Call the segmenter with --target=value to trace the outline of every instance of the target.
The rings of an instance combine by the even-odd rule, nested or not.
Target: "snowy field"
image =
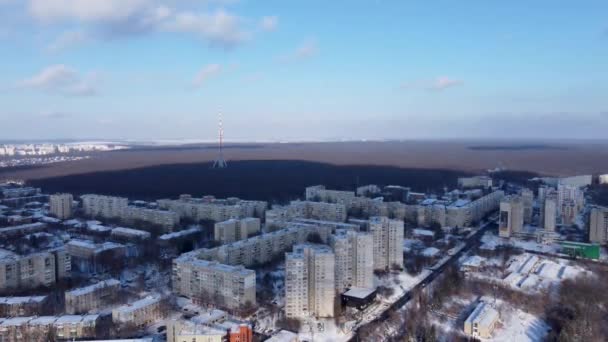
[[[481,240],[482,244],[480,248],[484,250],[495,250],[499,246],[510,246],[522,249],[528,251],[533,251],[545,253],[557,254],[560,250],[560,246],[557,244],[546,244],[538,243],[535,241],[529,241],[517,239],[505,239],[498,236],[490,232],[484,234]]]

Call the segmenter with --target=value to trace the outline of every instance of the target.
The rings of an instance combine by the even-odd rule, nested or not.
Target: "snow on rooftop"
[[[433,257],[439,254],[440,252],[440,250],[434,247],[428,247],[422,251],[422,255],[426,257]]]
[[[129,228],[121,227],[117,227],[113,229],[112,230],[112,234],[124,235],[140,237],[141,238],[148,238],[152,235],[150,233],[142,230],[140,230]]]
[[[475,255],[474,256],[470,256],[465,259],[462,263],[462,266],[469,267],[478,267],[483,266],[481,265],[485,263],[485,258]]]
[[[132,312],[160,302],[161,298],[160,295],[151,295],[139,300],[132,303],[121,306],[115,310],[123,314]]]
[[[416,228],[418,229],[413,229],[412,231],[415,236],[421,236],[434,237],[435,235],[435,233],[433,231],[424,229]]]
[[[194,227],[188,229],[170,233],[164,234],[159,237],[160,240],[168,240],[176,238],[195,233],[200,232],[200,228],[196,227]]]
[[[75,289],[70,291],[66,291],[66,295],[76,296],[80,296],[86,294],[96,291],[96,290],[111,286],[120,285],[120,281],[119,281],[115,279],[108,279],[95,284]]]
[[[284,330],[282,330],[278,332],[278,333],[266,340],[266,342],[293,342],[298,340],[298,335],[292,332]]]
[[[24,296],[22,297],[0,297],[0,304],[15,305],[30,303],[40,303],[44,301],[47,297],[48,296]]]
[[[353,287],[343,294],[346,296],[362,299],[364,299],[376,291],[376,289],[372,288],[363,288]]]

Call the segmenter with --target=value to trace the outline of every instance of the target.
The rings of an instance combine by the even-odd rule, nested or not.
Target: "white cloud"
[[[53,21],[66,19],[82,21],[109,21],[125,19],[148,7],[152,1],[146,0],[29,0],[28,8],[31,15],[36,18],[45,21]]]
[[[261,19],[260,23],[260,27],[265,31],[273,31],[277,28],[278,24],[278,17],[276,16],[266,16]]]
[[[453,79],[448,77],[443,76],[428,80],[430,79],[412,81],[403,83],[400,86],[400,88],[405,89],[423,89],[435,91],[439,91],[444,90],[448,88],[458,86],[463,84],[464,82],[460,80]]]
[[[217,75],[221,72],[222,68],[221,65],[217,64],[208,64],[200,70],[193,80],[193,86],[196,87],[200,87],[205,83],[211,78]]]
[[[296,58],[303,59],[309,58],[313,57],[318,54],[319,50],[316,40],[307,40],[302,43],[296,50],[294,55]]]
[[[81,30],[76,30],[72,31],[67,31],[63,33],[54,41],[48,45],[47,50],[54,53],[61,51],[74,46],[79,45],[86,42],[90,39],[87,33]]]
[[[31,77],[18,82],[18,86],[23,88],[44,90],[53,93],[57,93],[65,95],[78,96],[89,96],[97,94],[97,86],[99,79],[98,73],[90,73],[82,75],[74,69],[65,65],[60,64],[47,67],[37,74]]]
[[[227,48],[235,46],[247,40],[251,37],[251,33],[245,30],[241,26],[241,19],[237,16],[222,10],[218,10],[211,13],[198,13],[189,11],[177,13],[161,25],[162,30],[173,32],[193,33],[207,40],[213,45]]]
[[[460,85],[464,84],[463,83],[462,81],[443,76],[444,77],[439,77],[434,80],[430,86],[429,89],[434,90],[443,90],[452,87]]]

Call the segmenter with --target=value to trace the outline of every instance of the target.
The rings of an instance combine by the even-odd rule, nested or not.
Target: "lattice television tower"
[[[223,152],[223,134],[224,136],[222,117],[220,111],[219,118],[218,147],[218,155],[213,164],[213,168],[225,168],[227,167],[227,163],[224,157]]]

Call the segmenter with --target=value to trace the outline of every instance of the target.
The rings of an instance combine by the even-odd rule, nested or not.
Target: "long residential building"
[[[123,324],[135,326],[139,328],[142,328],[154,323],[161,319],[166,315],[166,311],[161,308],[162,297],[159,295],[151,295],[132,303],[121,306],[112,310],[112,321],[116,324]]]
[[[113,302],[117,298],[120,288],[120,282],[115,279],[108,279],[92,285],[68,291],[65,292],[65,311],[69,314],[80,314],[87,313],[92,310],[103,308],[104,306]]]
[[[124,222],[131,223],[138,221],[160,226],[166,230],[172,230],[175,226],[179,224],[179,215],[173,211],[153,209],[135,206],[129,206],[129,202],[127,198],[119,197],[90,194],[81,196],[85,215],[94,218],[98,217],[108,219],[118,219]]]
[[[52,250],[39,252],[26,255],[20,255],[4,250],[0,250],[0,290],[13,289],[34,288],[40,286],[44,286],[49,287],[61,280],[71,276],[71,261],[70,254],[63,248],[58,248]]]
[[[170,210],[176,212],[181,219],[185,218],[197,221],[206,220],[210,220],[216,222],[221,222],[234,218],[241,219],[239,218],[254,217],[263,218],[267,207],[267,202],[259,201],[242,200],[237,198],[219,199],[209,196],[201,198],[194,198],[190,195],[181,195],[179,199],[175,200],[169,199],[162,199],[157,201],[158,207],[162,209]]]
[[[103,318],[99,315],[66,315],[64,316],[42,316],[18,317],[10,318],[0,322],[0,340],[8,342],[49,342],[52,335],[52,340],[63,341],[69,341],[86,338],[103,338],[108,336],[109,326],[103,322]]]
[[[37,315],[52,313],[52,308],[50,304],[49,296],[27,296],[25,297],[0,297],[0,317],[13,317]]]
[[[292,201],[288,206],[276,206],[266,212],[266,222],[268,226],[281,225],[297,218],[312,219],[326,221],[344,222],[347,217],[347,208],[344,204],[308,201]]]
[[[374,270],[386,270],[393,267],[404,268],[403,255],[404,222],[400,220],[392,220],[386,217],[372,217],[369,221],[369,229],[373,237],[373,260]]]
[[[336,234],[331,237],[330,241],[335,257],[336,290],[341,293],[353,287],[364,288],[372,288],[374,285],[374,251],[373,236],[368,233],[342,229],[336,231]]]
[[[246,305],[256,305],[256,276],[254,271],[246,269],[242,266],[233,266],[200,259],[192,254],[186,253],[173,260],[172,282],[173,292],[191,298],[195,301],[206,303],[213,303],[218,306],[233,309],[242,308]]]
[[[307,201],[311,201],[333,203],[338,203],[350,206],[351,201],[355,198],[355,191],[348,191],[330,190],[326,189],[324,185],[317,185],[305,188],[305,197]]]
[[[305,244],[295,245],[292,253],[286,253],[285,300],[285,311],[286,317],[303,319],[309,317],[333,317],[336,293],[335,288],[335,256],[332,250],[327,245]]]
[[[291,223],[287,228],[268,233],[232,243],[213,248],[209,248],[201,249],[189,252],[202,259],[218,261],[223,264],[234,265],[252,266],[256,264],[262,264],[283,256],[283,253],[289,251],[294,244],[306,242],[313,235],[318,235],[323,242],[327,242],[330,234],[333,231],[331,227],[299,223]]]
[[[592,208],[590,214],[589,236],[589,240],[594,243],[598,243],[604,245],[608,243],[608,207],[601,207],[597,206]]]

